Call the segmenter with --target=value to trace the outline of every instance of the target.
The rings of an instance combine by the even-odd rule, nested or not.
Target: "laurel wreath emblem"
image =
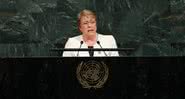
[[[107,81],[109,73],[109,70],[107,66],[103,61],[99,62],[98,61],[90,60],[91,61],[83,62],[83,61],[78,65],[76,73],[77,77],[77,78],[79,82],[82,86],[84,88],[102,88],[105,82]]]

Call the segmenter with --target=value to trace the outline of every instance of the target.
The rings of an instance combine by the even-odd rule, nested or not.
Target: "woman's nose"
[[[92,26],[90,25],[92,24],[88,23],[88,27]]]

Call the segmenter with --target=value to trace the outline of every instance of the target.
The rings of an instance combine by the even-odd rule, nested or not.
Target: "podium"
[[[133,48],[53,48],[49,50],[52,52],[50,53],[54,53],[58,55],[56,56],[62,56],[63,52],[66,51],[75,51],[79,52],[84,51],[104,51],[102,52],[109,51],[118,51],[119,55],[122,56],[126,56],[130,54],[132,54],[130,53],[136,50]]]
[[[176,99],[179,98],[181,99],[185,97],[184,95],[185,89],[184,90],[185,82],[184,74],[185,76],[184,57],[64,57],[36,57],[34,58],[0,58],[0,98],[3,99],[18,99],[22,98],[27,99],[33,99],[37,98],[46,99],[82,99],[86,98],[91,99],[137,99],[143,98],[151,99],[162,98],[160,99],[172,98]],[[81,84],[77,76],[77,72],[78,66],[80,66],[81,62],[87,62],[92,61],[103,63],[107,66],[108,70],[108,76],[105,82],[99,85],[103,85],[99,88],[95,87],[97,83],[90,85],[90,87],[86,88]],[[103,73],[102,71],[98,74]]]

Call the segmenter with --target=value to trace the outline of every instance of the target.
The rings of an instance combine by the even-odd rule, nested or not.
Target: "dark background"
[[[185,52],[184,51],[185,26],[184,28],[185,17],[184,13],[185,9],[185,0],[0,0],[0,56],[6,57],[17,56],[53,56],[48,49],[56,47],[60,48],[63,47],[68,37],[71,37],[80,34],[77,29],[77,14],[83,9],[89,9],[95,11],[97,14],[98,19],[97,22],[98,28],[98,32],[104,34],[112,34],[116,38],[119,48],[125,48],[129,47],[137,49],[128,56],[184,56]],[[126,54],[120,53],[124,56]]]

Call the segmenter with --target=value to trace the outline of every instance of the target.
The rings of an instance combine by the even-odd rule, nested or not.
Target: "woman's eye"
[[[92,23],[92,24],[96,22],[94,21],[90,23]]]

